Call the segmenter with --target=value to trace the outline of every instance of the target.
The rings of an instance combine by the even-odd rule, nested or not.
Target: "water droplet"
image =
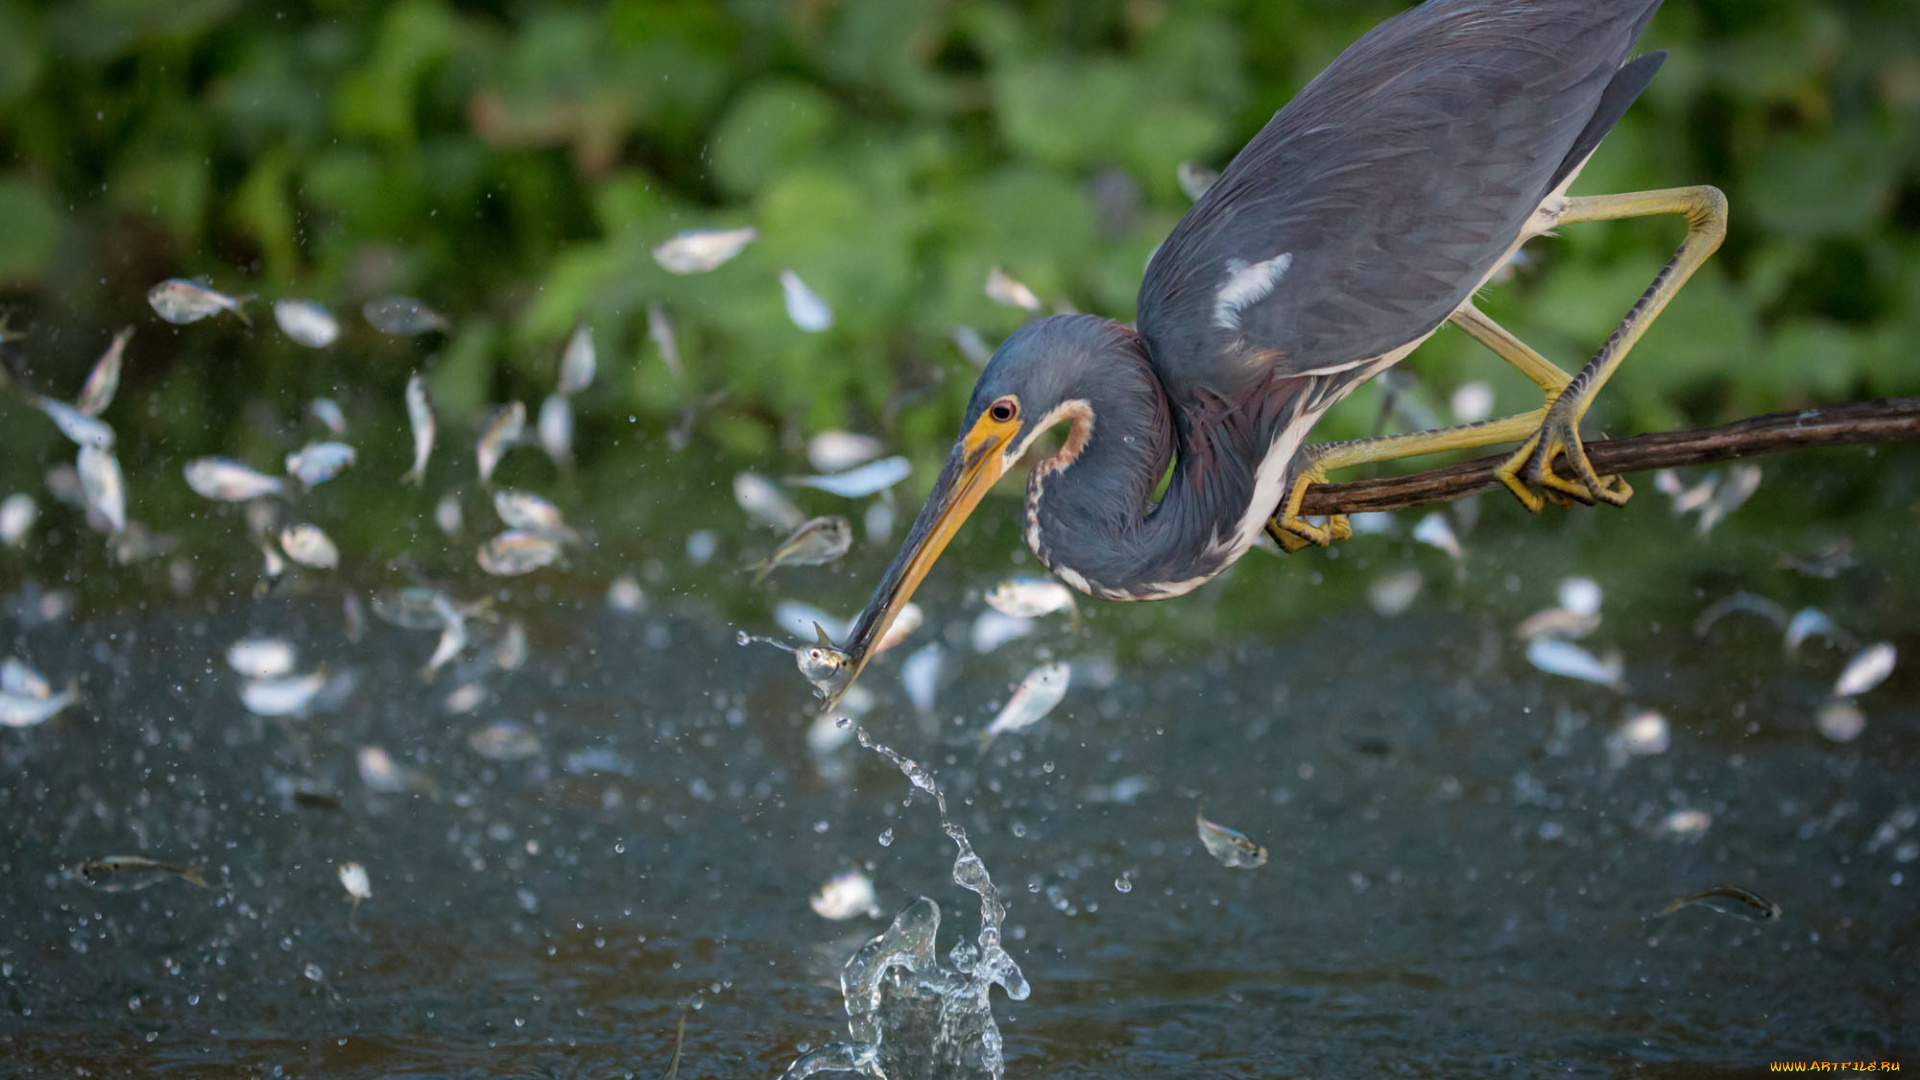
[[[889,847],[893,841],[894,836],[892,828],[888,828],[881,833],[878,837],[879,844],[884,847]]]
[[[1053,761],[1048,761],[1043,764],[1043,771],[1050,774],[1055,771],[1055,765]]]
[[[1114,880],[1114,886],[1118,892],[1125,894],[1130,893],[1133,886],[1129,876],[1127,874],[1123,874]]]

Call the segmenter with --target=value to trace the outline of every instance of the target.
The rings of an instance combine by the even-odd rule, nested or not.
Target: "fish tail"
[[[243,324],[249,327],[253,327],[253,319],[244,311],[244,306],[247,302],[257,299],[257,295],[251,294],[233,297],[233,305],[230,309]]]
[[[181,871],[180,875],[183,880],[202,889],[207,889],[211,887],[204,876],[205,866],[192,866]]]
[[[772,559],[758,561],[748,565],[745,569],[755,572],[751,583],[757,585],[769,575],[774,567]]]
[[[1678,897],[1653,914],[1653,918],[1663,918],[1676,912],[1691,902],[1689,897]]]
[[[983,753],[987,752],[997,736],[997,733],[989,729],[982,732],[977,738],[977,748],[978,752]]]
[[[423,472],[418,469],[410,469],[401,475],[400,480],[403,484],[419,487],[423,485],[424,477]]]

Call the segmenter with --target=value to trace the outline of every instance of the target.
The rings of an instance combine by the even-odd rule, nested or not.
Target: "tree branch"
[[[1595,470],[1602,476],[1701,464],[1797,449],[1920,439],[1920,398],[1890,398],[1874,401],[1763,415],[1715,427],[1587,442],[1585,446]],[[1503,487],[1494,473],[1508,455],[1498,455],[1402,476],[1310,486],[1305,494],[1301,514],[1316,515],[1398,510],[1453,501]],[[1568,479],[1575,479],[1563,459],[1555,459],[1556,473]]]

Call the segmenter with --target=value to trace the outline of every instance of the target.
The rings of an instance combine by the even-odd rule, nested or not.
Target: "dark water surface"
[[[1536,521],[1490,501],[1460,566],[1398,533],[1282,561],[1257,553],[1227,581],[1154,611],[1089,605],[1077,634],[1062,620],[985,656],[967,647],[966,628],[1015,547],[1010,524],[986,525],[936,575],[928,625],[899,653],[944,636],[951,661],[932,716],[917,717],[900,686],[898,654],[874,662],[869,731],[932,767],[1009,903],[1008,945],[1034,987],[1028,1002],[995,1001],[1011,1076],[1748,1075],[1774,1059],[1913,1059],[1920,1018],[1920,680],[1911,459],[1820,456],[1777,475],[1746,514],[1782,525],[1695,538],[1650,489],[1623,514],[1580,511]],[[495,671],[486,655],[501,624],[476,622],[474,647],[430,683],[419,675],[436,637],[373,622],[357,645],[343,636],[339,583],[315,573],[263,599],[213,573],[182,596],[104,564],[57,579],[43,556],[6,570],[0,650],[82,685],[87,701],[40,728],[0,731],[0,1069],[21,1076],[660,1076],[682,1013],[688,1015],[681,1077],[773,1077],[805,1047],[843,1036],[839,966],[917,895],[942,904],[949,937],[974,931],[973,899],[949,884],[953,848],[894,767],[850,744],[823,757],[808,747],[809,698],[784,656],[732,644],[733,624],[768,631],[773,597],[733,581],[697,589],[673,534],[654,546],[645,613],[610,609],[606,556],[509,584],[464,579],[530,628],[531,658],[519,671]],[[1698,638],[1688,624],[1712,600],[1740,588],[1824,610],[1862,639],[1902,645],[1903,667],[1862,700],[1866,732],[1845,745],[1821,736],[1812,718],[1848,654],[1817,641],[1786,658],[1776,629],[1736,616]],[[1511,630],[1576,571],[1606,588],[1605,621],[1586,646],[1625,651],[1624,693],[1534,671]],[[323,705],[299,720],[249,716],[222,653],[253,632],[281,634],[337,677]],[[1052,717],[981,752],[974,736],[1029,667],[1051,657],[1075,663],[1074,687]],[[134,852],[207,865],[212,890],[167,880],[138,893],[99,894],[62,871],[91,857]],[[870,545],[842,567],[776,577],[781,594],[850,608],[889,552]],[[1697,908],[1651,919],[1669,897],[1723,883],[1758,889],[1786,909],[1778,924],[1753,924]],[[807,897],[837,871],[869,870],[883,916],[828,923]],[[1194,836],[1195,805],[1271,848],[1268,866],[1231,871],[1209,858]],[[1608,734],[1645,708],[1669,719],[1667,752],[1610,762]],[[467,737],[503,717],[534,729],[542,747],[518,762],[481,757]],[[370,744],[432,781],[420,795],[373,791],[355,765]],[[1426,587],[1406,615],[1382,618],[1361,599],[1369,581],[1412,567]],[[1843,532],[1855,541],[1856,564],[1825,580],[1779,566]],[[352,918],[334,866],[364,863],[373,893]],[[79,587],[77,610],[43,621],[45,591]],[[446,695],[469,681],[486,688],[477,710],[451,715]],[[1703,833],[1673,834],[1676,810],[1710,814]],[[348,577],[358,595],[404,582],[365,571]],[[1848,511],[1795,517],[1796,499]]]

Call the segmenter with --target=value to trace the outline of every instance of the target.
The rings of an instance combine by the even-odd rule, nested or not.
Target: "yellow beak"
[[[858,677],[872,651],[978,503],[1006,471],[1005,450],[1019,432],[1019,421],[997,422],[984,415],[957,443],[906,539],[867,606],[855,622],[844,649],[850,660],[847,676],[827,704],[832,709]]]

